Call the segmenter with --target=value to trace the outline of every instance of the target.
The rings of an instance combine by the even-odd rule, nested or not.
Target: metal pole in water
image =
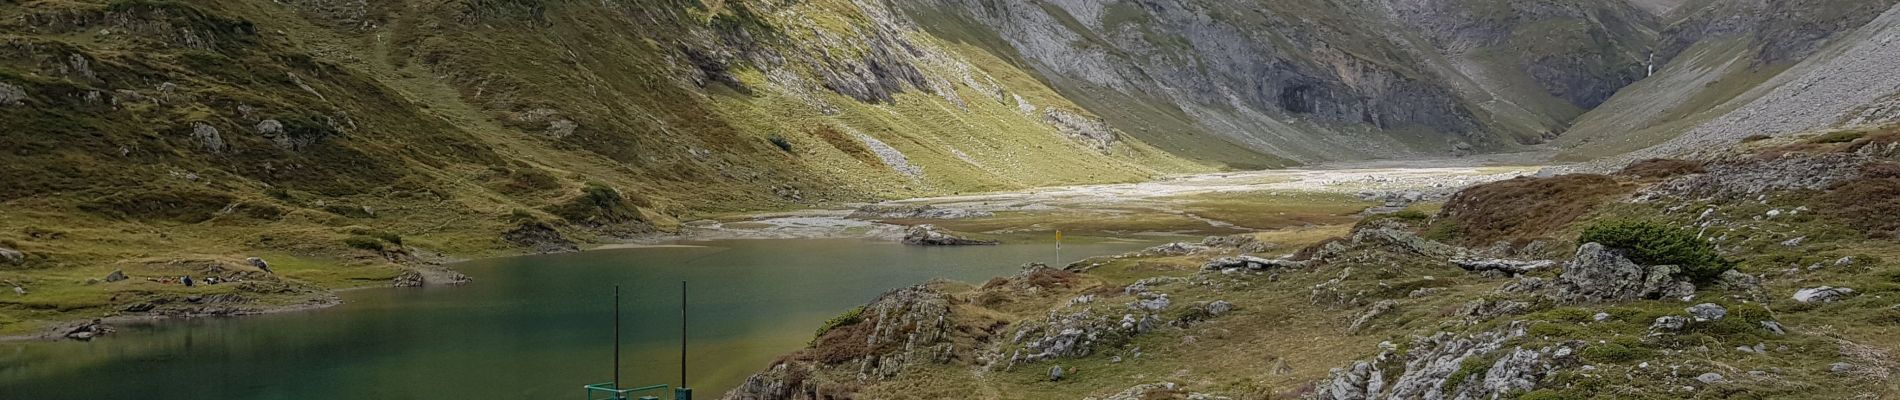
[[[691,389],[687,382],[687,365],[688,357],[687,346],[688,342],[687,323],[688,318],[687,303],[687,281],[681,280],[681,316],[680,369],[681,377],[680,386],[676,389],[675,396],[675,400],[691,400],[692,396]]]
[[[614,290],[614,316],[613,320],[614,324],[613,363],[613,383],[616,390],[622,388],[621,381],[621,364],[620,360],[621,354],[621,348],[620,297],[620,285],[615,285]]]

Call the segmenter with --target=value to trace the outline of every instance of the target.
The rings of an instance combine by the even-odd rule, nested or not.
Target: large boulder
[[[976,240],[964,238],[940,231],[933,225],[926,224],[908,227],[902,242],[909,245],[930,246],[957,246],[980,245],[997,245],[998,241]]]
[[[1562,273],[1557,280],[1557,297],[1564,301],[1583,302],[1595,302],[1643,299],[1684,298],[1694,295],[1695,286],[1680,276],[1681,268],[1674,266],[1640,266],[1629,260],[1621,253],[1596,243],[1588,243],[1580,247],[1574,260],[1566,264]]]
[[[115,270],[108,274],[104,279],[107,283],[114,282],[123,281],[128,279],[122,270]]]

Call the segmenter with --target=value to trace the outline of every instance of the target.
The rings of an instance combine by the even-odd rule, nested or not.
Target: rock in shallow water
[[[902,242],[909,245],[932,246],[958,246],[981,245],[995,245],[1000,243],[996,241],[978,240],[968,239],[939,231],[934,225],[924,224],[908,228]]]

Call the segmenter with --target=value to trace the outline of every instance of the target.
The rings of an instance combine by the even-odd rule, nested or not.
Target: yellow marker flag
[[[1056,232],[1055,230],[1055,235],[1056,245],[1059,247],[1061,243],[1062,239],[1062,231],[1058,230]]]

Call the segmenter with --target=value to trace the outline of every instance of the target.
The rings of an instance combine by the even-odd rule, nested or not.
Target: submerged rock
[[[981,245],[995,245],[1000,243],[995,241],[968,239],[940,231],[933,225],[925,224],[908,227],[902,240],[903,244],[926,246],[958,246]]]

